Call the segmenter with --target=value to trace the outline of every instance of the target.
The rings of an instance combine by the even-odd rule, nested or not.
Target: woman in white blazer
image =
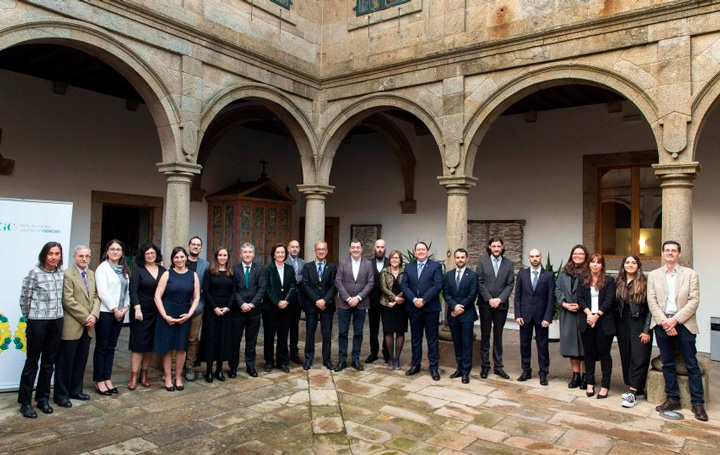
[[[95,275],[97,293],[101,303],[100,317],[95,326],[96,341],[93,359],[93,378],[97,393],[103,395],[110,395],[118,392],[111,379],[116,345],[125,318],[129,308],[129,271],[124,253],[124,245],[121,241],[114,239],[107,243],[101,264],[96,268]]]

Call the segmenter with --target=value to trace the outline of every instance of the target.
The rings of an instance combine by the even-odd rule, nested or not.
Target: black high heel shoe
[[[609,391],[609,390],[604,394],[598,393],[596,397],[596,399],[606,399],[608,397]]]
[[[591,397],[595,395],[594,385],[592,391],[589,390],[590,386],[589,384],[586,389],[586,393],[587,397]]]
[[[97,383],[94,383],[94,385],[96,392],[100,395],[106,396],[110,396],[112,394],[109,389],[104,391],[100,390]]]

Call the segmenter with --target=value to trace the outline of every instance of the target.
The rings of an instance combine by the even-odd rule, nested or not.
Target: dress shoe
[[[469,382],[469,375],[465,374],[463,375],[461,380],[463,384],[468,384]]]
[[[693,404],[691,408],[692,411],[696,419],[702,421],[708,421],[708,416],[706,412],[703,404]]]
[[[308,360],[307,359],[303,365],[303,369],[306,370],[307,370],[311,369],[312,365],[312,361]]]
[[[106,396],[110,396],[111,394],[112,393],[108,390],[101,390],[96,382],[94,385],[96,392],[100,395]]]
[[[331,361],[326,361],[322,363],[327,369],[332,370],[335,368]]]
[[[463,375],[458,368],[449,376],[452,380],[453,379],[463,376]]]
[[[115,387],[112,388],[107,390],[112,394],[119,394],[119,392],[117,388]]]
[[[264,371],[268,373],[270,373],[272,370],[272,364],[270,363],[266,363],[264,367]]]
[[[510,379],[510,376],[501,368],[495,368],[494,373],[495,375],[499,376],[504,379]]]
[[[665,402],[660,405],[656,406],[655,410],[659,412],[670,411],[672,411],[677,410],[681,408],[681,406],[680,402],[674,400],[668,399]]]
[[[346,362],[344,361],[340,361],[335,367],[334,371],[336,372],[340,372],[346,368],[347,366]]]
[[[37,418],[37,414],[32,405],[28,404],[22,404],[20,408],[20,413],[24,416],[22,417],[31,418]]]
[[[420,365],[414,365],[408,370],[407,370],[405,374],[408,376],[411,376],[416,374],[419,373],[421,368]]]
[[[230,378],[236,378],[237,376],[237,369],[236,367],[232,367],[229,369],[228,376]]]
[[[69,398],[82,401],[86,401],[90,400],[90,396],[86,394],[82,393],[78,394],[71,394],[69,397]]]
[[[359,371],[363,371],[364,369],[364,368],[360,363],[359,361],[352,361],[351,365],[355,370]]]
[[[48,414],[52,414],[54,410],[53,409],[49,404],[47,401],[39,401],[37,404],[37,408],[41,410],[43,413]]]
[[[532,378],[532,376],[531,372],[525,371],[520,375],[522,376],[518,377],[517,381],[523,382],[528,380]]]
[[[580,385],[581,381],[581,377],[580,373],[573,372],[572,374],[572,378],[568,384],[568,388],[572,389],[574,388],[578,388]]]
[[[164,386],[166,391],[170,392],[174,392],[175,390],[175,386]]]
[[[140,378],[139,381],[142,387],[146,387],[146,388],[150,386],[150,383],[148,377],[148,370],[141,370],[140,374]]]
[[[282,364],[278,365],[278,368],[285,373],[289,373],[290,372],[289,365],[287,364]]]
[[[138,378],[139,374],[136,372],[131,372],[130,375],[129,382],[128,380],[127,386],[128,390],[132,391],[136,390],[138,382]]]
[[[588,379],[585,373],[584,372],[581,376],[581,380],[579,388],[582,390],[586,390],[588,383]]]
[[[214,378],[212,372],[206,372],[206,374],[204,376],[205,381],[208,383],[212,383],[214,380]]]
[[[377,353],[373,353],[375,354],[371,354],[366,358],[365,362],[368,363],[372,363],[378,360],[378,356]]]
[[[192,368],[186,367],[185,366],[183,373],[184,378],[188,381],[192,381],[196,380],[196,374]]]
[[[215,378],[222,382],[223,382],[225,381],[225,377],[223,371],[219,369],[217,371],[216,369],[215,375],[214,373]]]
[[[547,375],[543,374],[540,374],[539,377],[539,381],[540,385],[545,386],[549,385],[548,384]]]
[[[590,384],[589,383],[586,387],[586,395],[587,397],[591,397],[595,395],[594,385]]]
[[[291,356],[289,360],[298,365],[302,365],[303,364],[303,360],[297,355],[296,355],[292,357]]]
[[[431,376],[434,381],[439,381],[440,379],[440,375],[438,371],[436,370],[431,370],[430,372]]]
[[[182,384],[177,385],[176,383],[175,388],[175,390],[178,391],[183,391],[184,389],[184,385]]]
[[[65,408],[71,408],[72,406],[72,402],[68,399],[63,399],[61,400],[56,400],[55,403],[57,406]]]
[[[606,399],[608,396],[609,391],[604,394],[598,393],[596,397],[596,399]]]
[[[481,370],[480,376],[482,379],[486,379],[488,376],[489,372],[489,368],[485,367],[484,366]]]
[[[254,366],[247,366],[246,369],[246,373],[251,377],[258,377],[258,373]]]

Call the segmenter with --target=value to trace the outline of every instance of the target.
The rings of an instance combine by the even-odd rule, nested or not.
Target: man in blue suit
[[[478,317],[475,307],[475,302],[478,296],[478,278],[476,273],[466,268],[468,254],[465,249],[459,248],[454,253],[456,269],[449,271],[445,276],[443,290],[443,294],[447,303],[448,309],[447,317],[452,337],[455,353],[457,368],[450,378],[462,377],[462,383],[467,384],[472,366],[472,350],[474,322]]]
[[[514,304],[514,312],[516,321],[520,327],[520,349],[523,372],[517,381],[526,381],[532,377],[531,360],[531,344],[534,329],[537,348],[540,384],[544,386],[548,385],[547,377],[549,370],[549,359],[548,340],[549,328],[555,309],[555,300],[554,295],[555,283],[554,274],[541,267],[542,255],[538,249],[532,249],[529,253],[530,267],[519,271],[516,281]]]
[[[422,357],[422,348],[423,330],[427,339],[429,368],[433,380],[438,381],[440,377],[438,366],[439,362],[438,341],[439,314],[441,310],[439,295],[442,289],[442,283],[443,279],[441,265],[434,261],[428,259],[428,245],[424,242],[418,242],[414,248],[416,260],[407,265],[401,287],[408,303],[406,307],[409,315],[411,333],[412,353],[411,367],[405,374],[409,376],[419,373]]]

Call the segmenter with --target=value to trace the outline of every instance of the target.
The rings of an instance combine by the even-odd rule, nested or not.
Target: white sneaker
[[[621,397],[624,401],[628,396],[632,394],[634,395],[635,394],[631,391],[630,391],[623,393],[621,396]]]
[[[628,393],[623,397],[622,406],[626,408],[631,408],[635,406],[637,404],[635,395],[632,393]]]

